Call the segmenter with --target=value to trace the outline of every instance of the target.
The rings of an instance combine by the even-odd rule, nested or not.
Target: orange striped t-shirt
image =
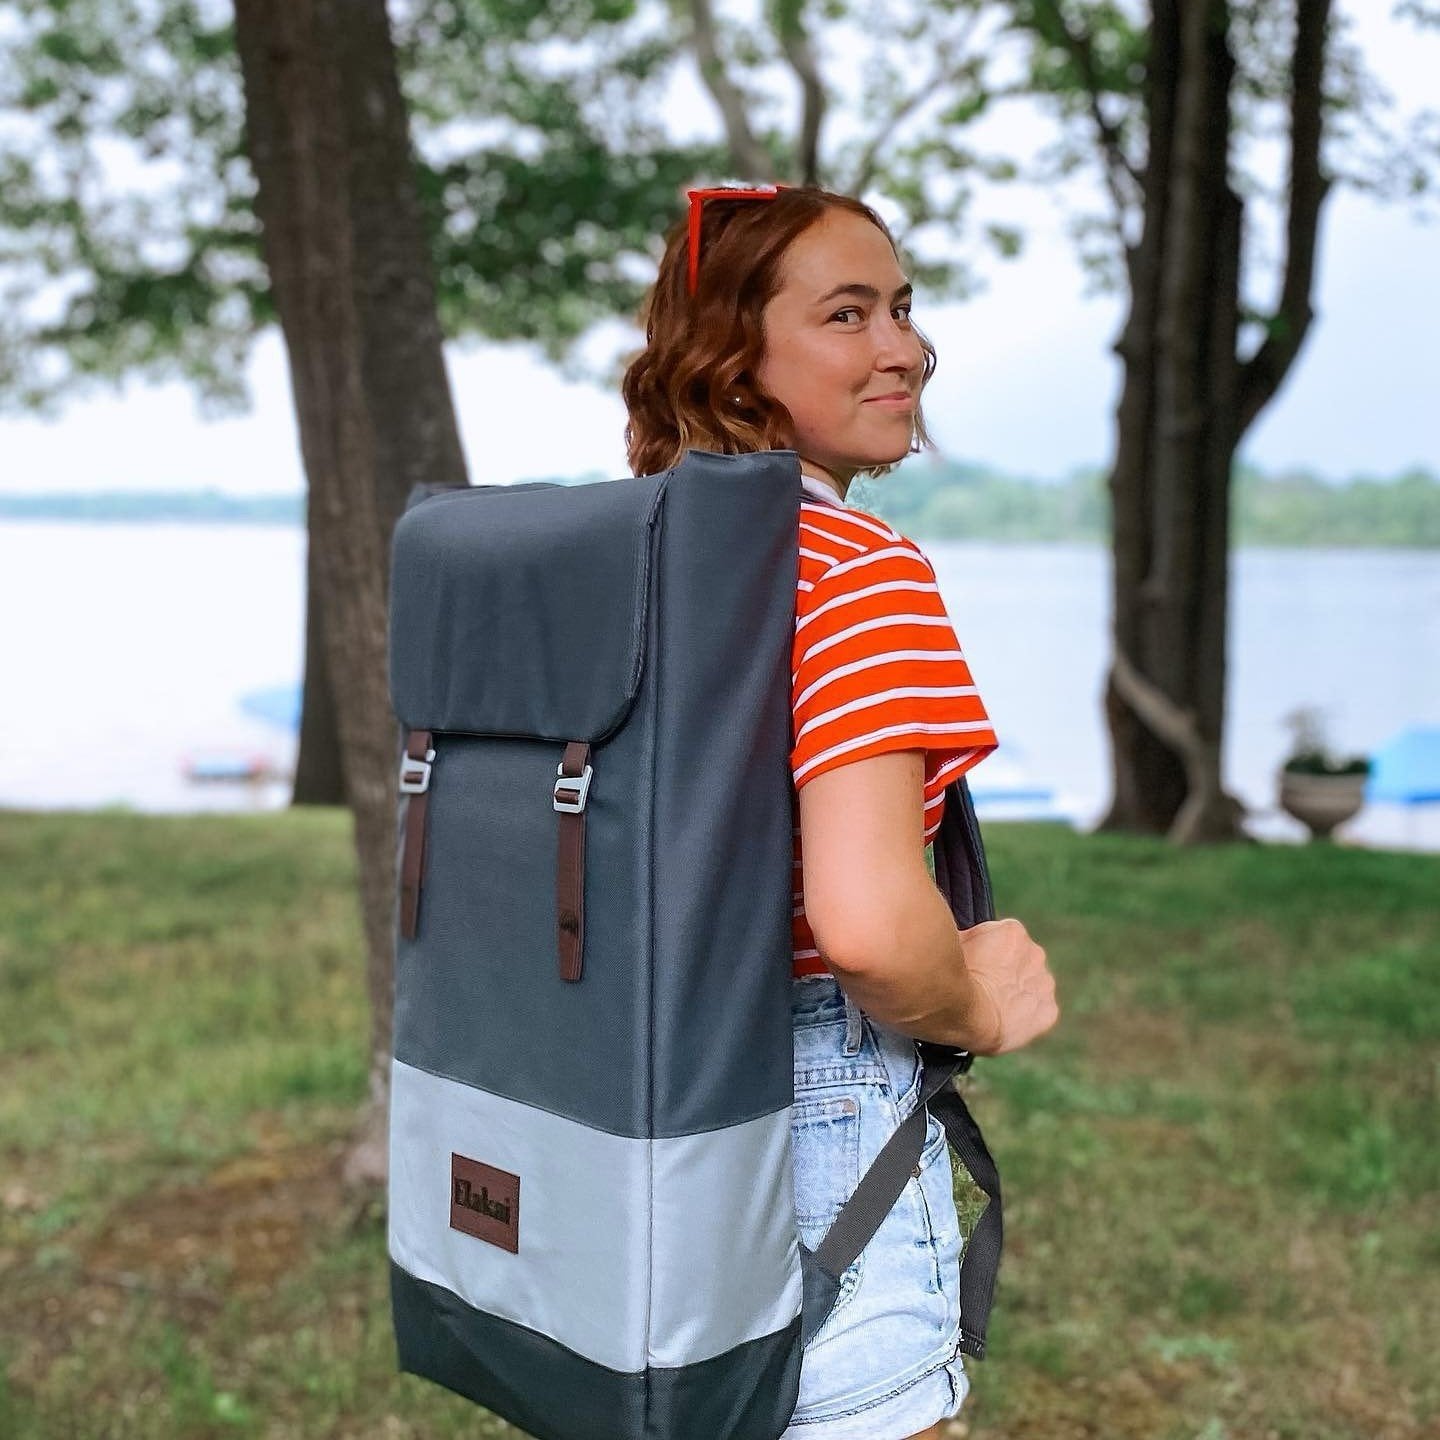
[[[924,844],[938,833],[948,785],[999,745],[938,590],[932,565],[918,545],[875,517],[847,506],[826,482],[804,474],[799,521],[799,569],[792,660],[792,798],[794,841],[792,897],[793,976],[829,974],[805,915],[798,790],[815,777],[841,765],[889,751],[924,748]]]

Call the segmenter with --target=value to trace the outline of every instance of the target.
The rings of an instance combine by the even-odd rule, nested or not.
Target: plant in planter
[[[1354,816],[1362,807],[1372,760],[1363,755],[1336,757],[1326,743],[1320,711],[1312,707],[1300,707],[1284,718],[1292,733],[1292,745],[1279,770],[1278,800],[1283,809],[1308,827],[1313,840],[1329,841],[1336,826]]]

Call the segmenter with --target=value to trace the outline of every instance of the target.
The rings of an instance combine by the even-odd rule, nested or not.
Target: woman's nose
[[[903,368],[907,371],[918,371],[923,368],[924,353],[918,337],[913,330],[890,317],[888,321],[877,334],[876,368],[889,370]]]

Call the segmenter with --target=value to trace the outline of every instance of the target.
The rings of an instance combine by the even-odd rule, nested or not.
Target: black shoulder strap
[[[842,1276],[876,1232],[913,1173],[925,1141],[928,1110],[942,1123],[947,1139],[989,1201],[963,1247],[959,1280],[961,1303],[961,1351],[978,1359],[985,1358],[986,1334],[1003,1241],[1002,1201],[998,1171],[979,1128],[951,1080],[969,1069],[974,1057],[968,1052],[922,1040],[917,1042],[923,1066],[921,1091],[915,1107],[888,1140],[814,1252],[800,1244],[803,1283],[802,1344],[807,1343],[833,1308]],[[962,777],[947,787],[945,807],[934,847],[936,881],[961,930],[994,916],[988,869],[968,787]]]

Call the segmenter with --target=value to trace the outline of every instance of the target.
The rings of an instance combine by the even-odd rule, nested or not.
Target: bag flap
[[[389,680],[394,713],[407,728],[596,743],[622,724],[636,696],[643,665],[651,571],[651,536],[671,471],[656,475],[569,486],[553,482],[477,486],[428,492],[417,486],[392,535],[389,610]]]

